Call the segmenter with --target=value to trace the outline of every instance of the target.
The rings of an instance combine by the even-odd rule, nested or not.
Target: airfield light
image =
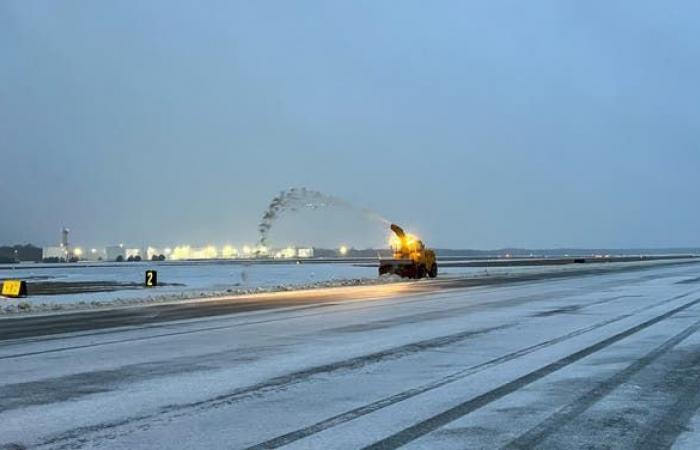
[[[237,252],[236,248],[235,248],[230,245],[225,245],[222,249],[222,257],[227,258],[231,258],[236,256]]]
[[[344,256],[348,253],[348,249],[347,246],[343,245],[339,248],[339,250],[340,254]]]
[[[208,245],[210,246],[207,246],[204,252],[204,255],[205,259],[212,259],[217,257],[218,253],[216,247],[212,245]]]
[[[75,248],[74,250],[74,254],[77,256],[81,256],[83,253],[82,249],[80,248]]]
[[[191,247],[187,245],[185,246],[177,246],[173,249],[172,254],[172,258],[170,259],[176,260],[189,259],[190,257],[190,253]]]
[[[97,249],[96,248],[92,248],[91,251],[92,255],[93,254],[97,253]]]

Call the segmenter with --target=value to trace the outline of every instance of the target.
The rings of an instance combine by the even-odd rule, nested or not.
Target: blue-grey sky
[[[317,1],[0,1],[0,200],[0,243],[57,241],[61,225],[71,226],[76,243],[253,242],[261,213],[272,196],[290,186],[308,186],[370,208],[416,231],[437,247],[599,247],[700,246],[700,27],[700,3],[692,1]],[[374,237],[339,235],[322,214],[308,214],[277,237],[280,243],[318,238],[318,244],[374,242]]]

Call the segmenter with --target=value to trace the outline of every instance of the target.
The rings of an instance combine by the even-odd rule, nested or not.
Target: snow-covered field
[[[49,300],[57,302],[66,302],[100,300],[107,300],[115,298],[136,298],[156,294],[164,294],[186,292],[215,292],[241,288],[254,288],[293,285],[342,279],[376,277],[376,269],[355,266],[351,264],[207,264],[200,263],[182,264],[125,263],[120,265],[111,265],[83,267],[60,266],[47,268],[20,267],[15,270],[0,270],[0,278],[40,279],[42,281],[65,281],[69,282],[90,281],[111,281],[123,283],[143,283],[145,270],[154,269],[158,271],[159,282],[165,284],[177,284],[162,286],[154,290],[129,290],[115,292],[41,296],[33,297],[32,300],[41,302]]]
[[[223,295],[295,288],[328,287],[349,280],[355,280],[363,284],[378,282],[377,269],[346,263],[319,263],[233,264],[207,263],[183,264],[125,263],[120,265],[108,264],[83,267],[61,266],[34,268],[30,265],[19,266],[14,269],[0,267],[0,279],[11,278],[52,282],[79,282],[102,281],[125,283],[143,283],[145,270],[154,269],[158,271],[159,283],[166,284],[155,289],[124,289],[106,292],[53,295],[33,295],[23,301],[33,305],[50,304],[80,304],[158,300],[173,300],[215,295]],[[487,272],[483,269],[465,268],[448,268],[441,270],[441,274],[482,274]],[[513,272],[512,268],[488,269],[492,273]],[[4,300],[6,306],[17,304],[17,300]],[[517,270],[532,270],[532,268],[522,268]]]
[[[76,267],[60,266],[44,268],[34,268],[29,265],[10,270],[0,268],[0,278],[14,278],[47,282],[88,282],[93,281],[127,283],[143,283],[145,269],[157,269],[160,286],[154,289],[121,289],[116,291],[54,295],[34,295],[22,300],[0,300],[0,311],[13,312],[19,303],[30,304],[34,310],[46,310],[48,305],[54,305],[60,308],[75,308],[97,306],[112,303],[120,304],[138,302],[179,300],[207,296],[255,292],[327,285],[346,280],[377,280],[376,269],[345,264],[185,264],[126,263],[119,265],[99,265],[87,267]]]
[[[700,448],[700,264],[681,266],[649,265],[647,270],[410,294],[392,285],[373,287],[389,296],[355,299],[351,287],[329,303],[85,332],[3,341],[0,349],[0,448],[70,449],[74,448],[139,449],[202,448],[260,449],[265,448],[317,449],[610,448],[617,449]],[[26,319],[6,318],[0,324],[20,321]]]

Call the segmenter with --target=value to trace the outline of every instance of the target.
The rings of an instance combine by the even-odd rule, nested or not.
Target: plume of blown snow
[[[322,193],[322,192],[301,187],[302,188],[292,188],[282,192],[273,198],[264,213],[258,227],[259,235],[259,245],[266,247],[270,231],[277,220],[286,212],[295,212],[302,209],[341,208],[356,211],[364,217],[370,220],[378,222],[388,226],[390,222],[379,214],[367,208],[358,207],[340,198]]]

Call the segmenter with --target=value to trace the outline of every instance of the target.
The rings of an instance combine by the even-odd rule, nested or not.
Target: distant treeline
[[[41,262],[42,258],[42,249],[30,244],[23,245],[5,246],[0,247],[0,263],[12,263],[26,261]]]

